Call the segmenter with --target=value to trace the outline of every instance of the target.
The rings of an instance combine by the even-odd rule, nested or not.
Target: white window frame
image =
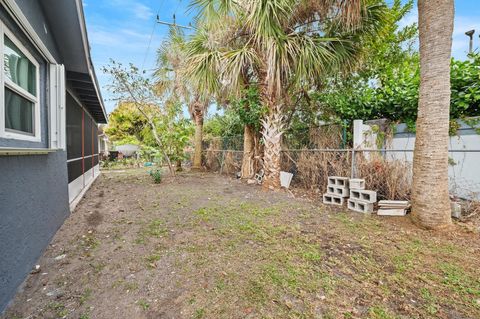
[[[5,25],[4,23],[0,22],[0,56],[2,57],[0,75],[0,137],[2,138],[36,142],[41,142],[41,130],[40,107],[40,64],[16,37]],[[18,85],[7,78],[4,71],[3,59],[4,57],[4,38],[5,34],[30,61],[36,68],[36,97]],[[7,86],[10,90],[33,103],[33,117],[34,133],[32,134],[18,132],[13,130],[9,130],[5,128],[6,121],[5,118],[5,89]]]

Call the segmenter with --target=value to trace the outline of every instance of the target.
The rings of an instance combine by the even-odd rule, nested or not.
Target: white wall
[[[450,152],[449,154],[451,165],[449,166],[450,188],[452,193],[463,198],[473,198],[480,199],[480,152]],[[413,152],[415,141],[415,134],[408,132],[405,123],[397,125],[393,139],[385,148],[388,150],[399,150],[401,151],[388,152],[384,155],[389,159],[405,160],[403,161],[413,162]],[[480,136],[474,129],[459,120],[460,128],[455,136],[450,137],[450,150],[475,150],[480,151]],[[368,135],[368,130],[364,129],[361,133],[363,135]]]

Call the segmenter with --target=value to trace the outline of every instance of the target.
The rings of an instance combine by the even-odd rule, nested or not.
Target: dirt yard
[[[145,170],[128,170],[124,172],[105,172],[95,183],[74,212],[59,231],[39,262],[40,271],[31,274],[12,305],[2,318],[130,318],[395,318],[480,318],[480,236],[458,225],[453,232],[440,234],[417,229],[406,219],[365,216],[355,213],[330,210],[316,202],[292,198],[288,193],[263,192],[260,187],[246,185],[239,181],[212,174],[182,174],[174,180],[166,177],[161,184],[154,184]]]

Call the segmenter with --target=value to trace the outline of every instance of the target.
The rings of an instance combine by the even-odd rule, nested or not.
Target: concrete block
[[[380,208],[397,209],[406,209],[410,207],[410,203],[407,201],[398,201],[384,200],[380,200],[378,204]]]
[[[349,187],[349,178],[343,177],[331,176],[329,177],[328,178],[328,185],[331,186]]]
[[[328,193],[323,195],[323,203],[325,204],[332,205],[343,206],[344,202],[344,198],[340,196],[329,194]]]
[[[349,190],[347,187],[331,186],[327,186],[327,194],[337,195],[338,196],[345,197],[349,197]]]
[[[456,202],[451,202],[451,216],[457,219],[461,218],[462,210],[462,208],[460,204]]]
[[[348,202],[348,206],[347,204],[348,209],[358,212],[362,213],[369,214],[373,213],[374,207],[373,203],[369,203],[367,202],[349,199]]]
[[[405,216],[406,214],[406,209],[397,209],[399,208],[393,209],[386,209],[380,208],[377,213],[377,215],[384,216]]]
[[[351,199],[365,202],[370,203],[375,203],[377,200],[377,192],[369,190],[357,190],[351,189],[350,192],[350,197]]]
[[[352,189],[364,190],[366,186],[365,181],[364,179],[350,179],[349,182],[349,187]]]

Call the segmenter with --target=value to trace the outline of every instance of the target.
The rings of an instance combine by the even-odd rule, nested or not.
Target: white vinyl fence
[[[456,135],[450,137],[449,158],[449,168],[450,186],[451,192],[457,196],[468,199],[480,199],[480,136],[476,130],[464,122],[458,120],[459,128]],[[412,162],[415,139],[415,133],[409,132],[405,124],[396,125],[394,129],[393,138],[379,148],[378,141],[378,121],[369,121],[365,124],[360,120],[354,122],[354,147],[355,151],[361,151],[367,154],[376,150],[383,153],[385,157],[394,160],[400,160]]]

